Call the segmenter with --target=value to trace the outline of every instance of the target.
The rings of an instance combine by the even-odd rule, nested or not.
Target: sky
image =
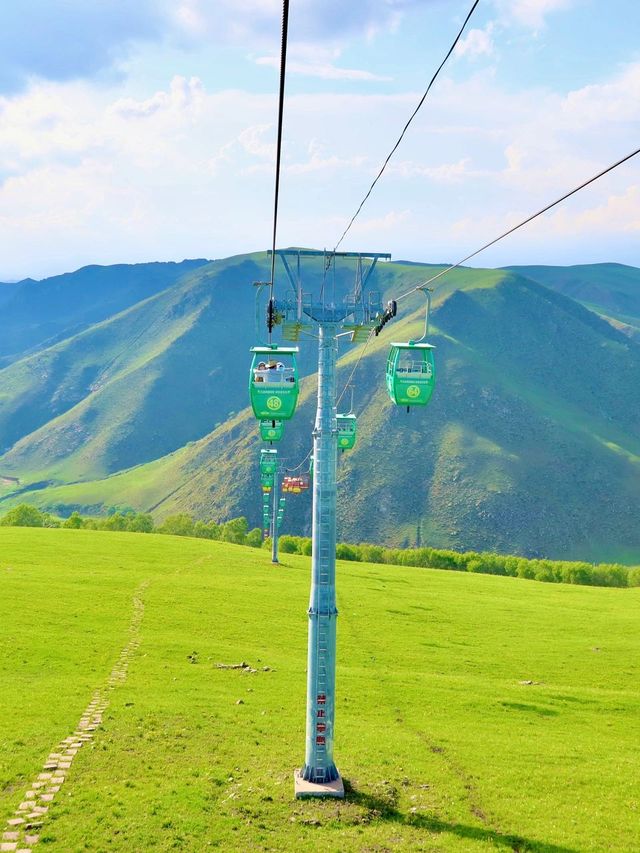
[[[281,0],[21,0],[0,10],[0,281],[46,277],[86,265],[225,256],[271,247],[281,14]],[[461,41],[341,248],[345,250],[391,252],[395,259],[453,263],[640,145],[640,2],[632,0],[481,0]],[[471,5],[471,0],[291,0],[278,245],[333,248],[452,42]],[[612,261],[640,266],[640,155],[560,207],[477,258],[474,265],[567,264]]]

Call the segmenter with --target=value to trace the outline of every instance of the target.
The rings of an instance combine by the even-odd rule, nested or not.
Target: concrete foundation
[[[344,798],[344,785],[340,776],[335,780],[329,783],[320,784],[307,781],[302,777],[299,770],[294,771],[294,784],[295,798],[325,797],[340,798]]]

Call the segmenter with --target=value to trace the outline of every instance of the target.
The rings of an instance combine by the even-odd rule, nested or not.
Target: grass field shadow
[[[489,827],[474,826],[457,822],[444,821],[431,814],[404,813],[394,804],[393,799],[381,797],[354,788],[348,779],[343,779],[347,800],[368,810],[373,818],[419,828],[431,833],[442,834],[449,833],[461,839],[490,843],[495,847],[520,853],[578,853],[576,849],[505,833]]]

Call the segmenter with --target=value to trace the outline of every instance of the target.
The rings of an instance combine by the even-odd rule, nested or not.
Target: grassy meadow
[[[348,562],[338,563],[338,643],[336,761],[349,791],[345,801],[294,801],[292,772],[304,759],[305,680],[309,558],[284,554],[281,567],[272,567],[266,551],[204,540],[76,530],[0,528],[0,823],[11,817],[53,746],[72,732],[94,689],[104,683],[127,637],[134,593],[145,581],[142,641],[123,684],[115,689],[96,738],[80,751],[43,825],[39,842],[52,851],[294,850],[361,851],[530,851],[566,853],[640,850],[640,589],[613,589],[529,583],[520,579]],[[215,667],[246,661],[256,672]]]

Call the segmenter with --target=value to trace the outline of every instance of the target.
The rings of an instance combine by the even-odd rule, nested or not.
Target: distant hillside
[[[0,306],[6,303],[13,295],[17,288],[17,285],[14,283],[6,283],[0,282]]]
[[[508,269],[566,295],[602,315],[616,327],[632,336],[640,338],[640,269],[620,264],[603,263],[562,267],[540,266],[515,266]]]
[[[61,340],[134,304],[168,287],[185,274],[205,264],[206,260],[188,260],[180,263],[149,263],[132,265],[88,266],[74,272],[37,281],[29,279],[10,285],[0,285],[0,302],[2,309],[0,344],[0,364],[10,362],[27,351]]]
[[[568,558],[640,560],[640,538],[637,522],[640,499],[640,345],[573,299],[511,271],[461,269],[448,276],[436,296],[433,321],[438,363],[438,388],[428,409],[407,414],[390,404],[384,388],[384,365],[389,341],[419,335],[423,316],[421,296],[402,302],[402,315],[369,345],[357,371],[355,401],[360,423],[357,449],[339,457],[339,530],[344,540],[479,549]],[[9,448],[0,459],[0,473],[21,478],[21,486],[0,492],[0,509],[25,498],[56,511],[100,512],[114,506],[150,510],[159,518],[181,511],[222,519],[243,514],[258,525],[261,507],[256,462],[261,444],[247,404],[248,348],[255,341],[252,281],[266,277],[266,255],[260,254],[218,261],[192,273],[172,288],[64,342],[0,371],[0,437]],[[314,346],[304,342],[302,365],[305,378],[298,412],[279,450],[294,466],[309,450],[315,403]],[[412,264],[383,264],[374,283],[388,299],[438,271]],[[309,531],[310,496],[289,499],[286,527],[293,532]],[[343,385],[361,349],[342,343],[339,381]],[[613,300],[624,290],[611,268]]]
[[[63,341],[17,361],[0,372],[0,452],[4,452],[0,473],[20,472],[21,480],[54,480],[64,482],[97,478],[159,457],[209,433],[217,425],[247,404],[247,354],[255,339],[253,317],[255,313],[253,280],[266,277],[267,267],[266,253],[202,265],[167,289]],[[313,360],[302,358],[302,369]],[[251,318],[240,324],[238,318]]]

